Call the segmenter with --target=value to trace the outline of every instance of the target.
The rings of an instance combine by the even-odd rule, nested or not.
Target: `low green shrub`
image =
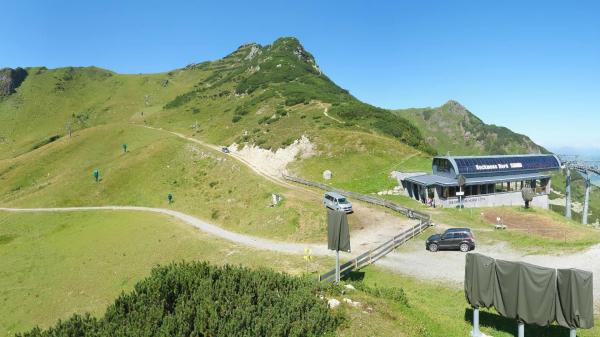
[[[362,282],[357,282],[352,284],[356,289],[376,297],[381,298],[392,300],[400,303],[406,306],[409,306],[408,300],[404,291],[402,288],[392,287],[381,287],[376,285],[372,286],[367,285]]]
[[[343,319],[340,313],[330,310],[324,300],[319,299],[320,286],[309,279],[289,276],[266,269],[252,270],[242,267],[227,266],[219,267],[203,262],[182,262],[154,268],[150,277],[136,284],[132,292],[120,295],[101,318],[96,318],[88,314],[76,315],[45,330],[35,328],[29,332],[16,335],[24,337],[125,336],[314,336],[332,335]]]

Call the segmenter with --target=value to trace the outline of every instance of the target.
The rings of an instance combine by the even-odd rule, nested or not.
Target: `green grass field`
[[[397,304],[393,305],[393,317],[397,317],[394,328],[398,329],[403,332],[405,336],[433,336],[456,337],[468,336],[472,328],[472,312],[465,298],[464,290],[451,287],[444,283],[426,282],[409,277],[388,272],[376,266],[372,266],[363,270],[364,275],[355,275],[355,277],[363,279],[366,284],[387,287],[402,287],[408,299],[409,307]],[[493,337],[511,337],[516,335],[517,321],[504,318],[498,315],[492,310],[483,309],[480,316],[481,331]],[[568,335],[568,330],[558,326],[544,328],[527,325],[526,330],[526,336],[560,337]],[[600,330],[597,326],[592,329],[586,330],[578,330],[578,336],[585,337],[598,336]],[[392,336],[396,332],[390,329],[380,334]]]
[[[74,313],[90,312],[95,315],[101,315],[108,304],[123,291],[130,291],[135,282],[147,276],[153,266],[179,260],[204,260],[219,264],[242,264],[253,267],[266,266],[295,274],[305,273],[306,264],[302,257],[253,250],[206,235],[187,225],[161,215],[136,212],[89,211],[64,213],[0,213],[0,335],[10,336],[38,325],[46,328],[60,318],[65,318]],[[408,305],[388,297],[360,291],[351,291],[335,296],[340,300],[347,297],[362,304],[358,309],[343,303],[340,308],[349,319],[339,329],[338,336],[465,336],[470,329],[469,312],[462,290],[445,285],[419,280],[393,273],[377,267],[369,267],[353,275],[371,287],[402,288],[408,300]],[[514,324],[493,314],[482,314],[483,331],[494,336],[512,336]],[[332,259],[318,258],[309,265],[309,272],[322,271],[331,265]],[[580,336],[593,336],[599,332],[595,330],[580,331]],[[558,336],[554,328],[553,332],[543,336]]]
[[[243,264],[247,266],[270,266],[293,273],[304,272],[304,262],[301,256],[289,256],[254,250],[206,235],[192,227],[165,216],[135,212],[93,211],[89,212],[50,213],[14,213],[0,212],[0,335],[12,335],[16,332],[29,329],[35,325],[48,326],[58,319],[67,317],[74,313],[90,312],[97,315],[123,291],[131,290],[135,282],[148,275],[153,266],[179,260],[205,260],[220,264]]]

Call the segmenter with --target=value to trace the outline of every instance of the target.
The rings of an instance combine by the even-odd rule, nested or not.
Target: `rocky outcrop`
[[[14,93],[15,91],[21,84],[24,81],[28,74],[26,70],[22,68],[10,69],[12,68],[4,68],[0,70],[0,97],[4,97]]]

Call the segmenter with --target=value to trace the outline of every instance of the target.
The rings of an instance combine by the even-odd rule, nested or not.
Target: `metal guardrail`
[[[379,246],[366,252],[347,262],[340,265],[340,277],[354,270],[358,270],[373,263],[406,242],[422,232],[432,224],[430,215],[392,202],[371,196],[336,188],[325,184],[287,175],[283,175],[284,179],[305,185],[319,188],[328,191],[333,191],[358,200],[385,207],[402,214],[412,219],[416,219],[420,220],[419,224],[412,227]],[[332,281],[335,277],[335,268],[319,276],[319,281]]]
[[[377,247],[362,254],[345,263],[340,265],[340,276],[342,277],[352,271],[361,269],[362,268],[373,263],[406,242],[422,232],[432,224],[428,221],[421,221],[420,223],[410,228],[396,236],[390,240]],[[319,276],[319,281],[329,282],[334,280],[336,271],[335,268]]]
[[[412,209],[389,201],[371,196],[336,188],[322,183],[311,181],[296,177],[285,175],[282,177],[287,180],[305,185],[319,188],[327,191],[331,191],[339,193],[349,197],[369,203],[385,207],[395,211],[413,219],[418,219],[424,222],[431,222],[431,217],[429,214]]]

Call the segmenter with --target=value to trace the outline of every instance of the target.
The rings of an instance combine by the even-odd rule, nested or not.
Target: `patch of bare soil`
[[[383,210],[361,204],[357,202],[353,202],[354,213],[348,216],[348,220],[351,227],[351,242],[353,242],[353,249],[364,251],[375,248],[390,239],[418,223],[418,220],[410,219],[405,217],[392,215]]]
[[[483,216],[492,226],[496,224],[498,216],[502,221],[509,231],[520,231],[518,232],[554,239],[580,239],[586,234],[574,230],[568,225],[547,217],[534,214],[524,214],[506,210],[490,210],[483,211]]]

